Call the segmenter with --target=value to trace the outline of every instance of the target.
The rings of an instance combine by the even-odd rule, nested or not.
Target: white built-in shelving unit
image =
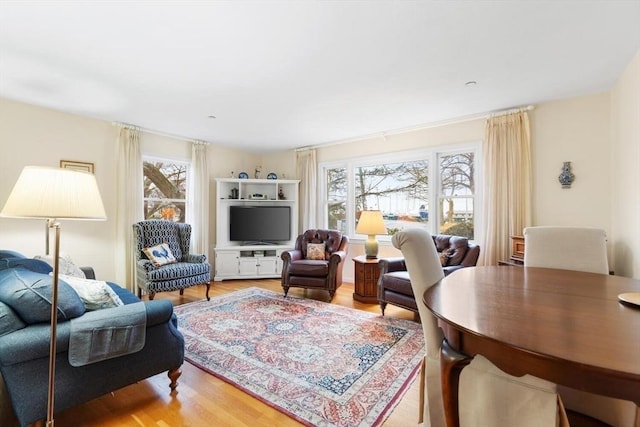
[[[281,255],[283,251],[293,249],[298,229],[298,180],[218,178],[216,182],[216,224],[215,269],[214,280],[218,281],[228,279],[271,278],[280,277],[282,268]],[[289,206],[291,214],[290,230],[290,240],[276,244],[258,245],[248,245],[243,242],[237,242],[229,240],[229,206]]]

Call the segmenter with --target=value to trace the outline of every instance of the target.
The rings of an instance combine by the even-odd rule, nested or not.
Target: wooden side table
[[[377,292],[377,285],[380,272],[379,273],[378,258],[368,259],[364,256],[353,257],[355,274],[355,280],[353,298],[354,300],[365,303],[378,303]]]

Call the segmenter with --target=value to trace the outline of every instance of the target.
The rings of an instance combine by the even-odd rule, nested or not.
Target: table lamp
[[[58,293],[60,226],[57,220],[106,220],[106,215],[94,174],[74,170],[31,166],[26,166],[21,173],[0,214],[1,217],[44,219],[48,220],[48,227],[55,229],[51,307],[51,324],[47,410],[47,426],[54,426],[54,392]]]
[[[365,234],[368,236],[365,242],[365,250],[366,258],[372,259],[377,258],[378,250],[378,242],[375,235],[387,235],[387,230],[380,210],[370,210],[368,211],[362,211],[356,228],[356,233]]]

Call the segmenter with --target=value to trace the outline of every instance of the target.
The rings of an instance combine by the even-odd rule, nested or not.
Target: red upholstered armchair
[[[294,250],[286,251],[282,253],[281,257],[283,261],[282,276],[282,285],[286,297],[290,287],[298,287],[312,289],[323,289],[328,291],[332,300],[336,290],[342,283],[342,272],[347,250],[349,238],[337,230],[326,230],[310,229],[297,237]]]

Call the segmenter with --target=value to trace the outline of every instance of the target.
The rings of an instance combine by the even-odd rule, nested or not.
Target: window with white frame
[[[189,163],[163,159],[143,158],[143,179],[144,215],[145,219],[162,219],[184,223],[186,214]]]
[[[325,223],[329,228],[338,229],[347,234],[354,235],[360,212],[364,210],[381,210],[389,236],[407,227],[424,227],[432,233],[459,235],[474,239],[475,231],[476,177],[479,143],[453,149],[438,149],[379,157],[362,157],[344,162],[322,164],[319,169],[324,176],[324,205]]]

